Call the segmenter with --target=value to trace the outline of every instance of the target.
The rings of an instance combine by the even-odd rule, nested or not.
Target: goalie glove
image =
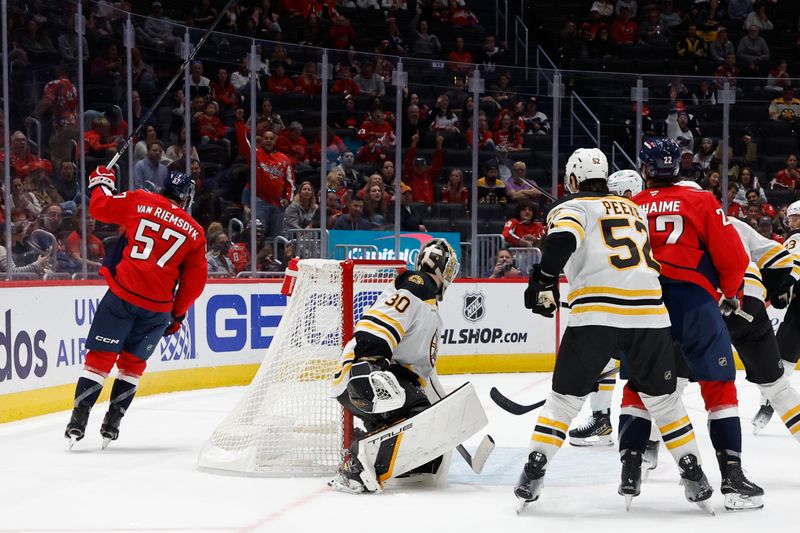
[[[529,279],[529,283],[524,295],[524,304],[526,308],[530,309],[535,313],[549,318],[553,317],[555,312],[558,308],[560,297],[558,287],[558,278],[542,271],[540,266],[536,265],[531,270]]]
[[[91,191],[96,187],[101,186],[106,187],[112,194],[116,189],[116,177],[113,169],[109,169],[101,164],[90,173],[88,184],[88,190]]]
[[[388,361],[382,358],[375,360],[371,358],[353,364],[350,371],[350,378],[347,385],[347,391],[350,401],[355,407],[364,412],[373,414],[384,413],[401,408],[405,403],[406,396],[405,391],[400,385],[395,375],[388,371]]]

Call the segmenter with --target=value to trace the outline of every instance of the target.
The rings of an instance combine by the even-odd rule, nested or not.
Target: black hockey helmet
[[[165,181],[161,193],[165,197],[176,201],[185,210],[189,210],[193,202],[195,191],[195,184],[193,178],[184,172],[180,171],[173,171]]]

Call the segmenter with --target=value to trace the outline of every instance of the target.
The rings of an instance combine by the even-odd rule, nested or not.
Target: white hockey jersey
[[[659,275],[660,265],[654,260],[650,247],[647,220],[636,204],[619,196],[582,193],[556,205],[548,215],[549,233],[569,232],[576,238],[577,248],[563,268],[570,285],[567,301],[571,310],[568,322],[568,326],[601,325],[622,328],[661,328],[670,326],[669,316],[663,303]]]
[[[418,376],[421,386],[427,389],[429,382],[435,377],[435,368],[442,325],[436,298],[436,286],[429,275],[412,271],[408,271],[398,276],[393,285],[382,293],[356,324],[353,337],[345,346],[334,374],[331,394],[334,398],[345,391],[351,367],[359,351],[361,356],[378,354],[363,353],[364,347],[357,349],[357,337],[366,345],[378,347],[384,357],[390,353],[390,362],[404,367]]]
[[[744,281],[744,294],[765,301],[767,292],[761,277],[761,269],[781,269],[792,268],[792,276],[796,281],[800,275],[800,267],[794,265],[794,259],[787,249],[779,243],[760,234],[753,228],[743,221],[731,217],[727,218],[740,235],[744,247],[750,258]]]

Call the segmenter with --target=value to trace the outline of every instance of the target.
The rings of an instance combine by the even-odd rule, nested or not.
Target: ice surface
[[[726,514],[718,491],[712,499],[717,515],[710,517],[684,499],[674,463],[662,447],[659,467],[650,477],[626,514],[623,498],[615,493],[620,470],[616,448],[574,448],[566,444],[549,468],[541,498],[518,517],[512,487],[521,468],[537,411],[518,417],[505,413],[493,404],[487,394],[492,385],[522,404],[545,398],[550,386],[549,373],[445,376],[442,381],[451,388],[468,379],[473,382],[485,405],[497,448],[479,477],[454,453],[448,488],[390,487],[382,494],[353,496],[329,491],[324,478],[288,479],[231,476],[198,471],[196,461],[201,445],[242,394],[240,387],[137,398],[122,423],[120,439],[101,452],[99,427],[107,404],[99,404],[92,413],[86,438],[69,451],[63,432],[69,413],[63,412],[0,426],[0,532],[15,531],[91,532],[96,531],[238,531],[346,533],[434,532],[589,531],[685,531],[689,526],[705,533],[761,530],[774,532],[795,529],[794,508],[800,496],[800,447],[776,418],[755,438],[749,420],[757,409],[758,392],[740,373],[738,382],[744,434],[744,465],[751,478],[766,489],[764,510]],[[718,489],[720,477],[706,431],[706,420],[697,385],[690,385],[685,396],[711,483]],[[468,449],[478,444],[481,433],[466,443]],[[791,381],[800,388],[800,373],[795,373]],[[589,413],[586,405],[576,424]]]

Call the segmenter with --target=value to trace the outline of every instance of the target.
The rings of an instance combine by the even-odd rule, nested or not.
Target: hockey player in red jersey
[[[734,381],[736,372],[731,347],[731,339],[722,316],[729,316],[739,311],[741,291],[749,259],[736,230],[728,220],[721,206],[711,193],[686,187],[675,186],[679,149],[674,140],[652,139],[644,142],[639,158],[648,188],[633,198],[647,215],[653,252],[661,267],[661,280],[664,302],[670,314],[672,334],[682,350],[691,378],[699,383],[709,419],[709,430],[722,475],[722,490],[727,510],[762,508],[763,490],[745,477],[741,467],[741,432]],[[620,449],[628,448],[643,451],[650,431],[649,418],[637,394],[625,387],[620,427],[628,426],[620,436]]]
[[[100,166],[91,173],[89,182],[91,215],[98,220],[119,225],[124,231],[114,250],[108,253],[100,272],[107,281],[109,289],[99,305],[91,326],[86,344],[88,350],[83,370],[76,386],[74,408],[65,432],[71,446],[84,436],[90,411],[100,394],[105,379],[116,362],[118,374],[112,388],[109,409],[100,428],[104,446],[118,437],[120,421],[130,405],[147,361],[162,337],[178,332],[189,308],[204,288],[207,276],[206,245],[203,228],[186,212],[194,197],[194,183],[191,177],[182,172],[173,172],[165,183],[161,194],[138,190],[114,195],[116,178],[113,170]]]

